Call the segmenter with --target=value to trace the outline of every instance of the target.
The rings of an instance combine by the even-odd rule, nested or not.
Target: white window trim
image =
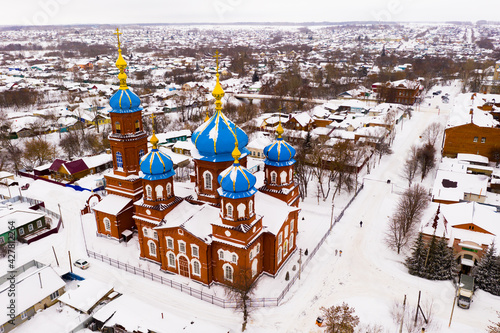
[[[201,264],[199,260],[195,259],[193,259],[192,261],[191,259],[192,271],[193,275],[197,276],[201,276]],[[195,268],[195,263],[197,263],[199,268],[199,272],[197,274]]]
[[[234,278],[234,269],[231,265],[226,263],[222,266],[223,270],[223,272],[224,280],[227,281],[233,282]],[[231,279],[227,278],[226,273],[226,269],[228,266],[231,270],[232,274]]]
[[[211,172],[207,170],[203,173],[203,181],[204,189],[211,190],[213,189],[213,176]],[[207,184],[206,176],[208,173],[210,176],[210,183],[208,187]]]
[[[149,185],[147,185],[146,188],[146,199],[148,200],[152,200],[152,187]]]
[[[199,258],[199,247],[196,245],[191,245],[191,251],[192,257],[197,258]],[[196,255],[195,253],[196,251]]]
[[[167,249],[174,250],[174,239],[172,237],[168,236],[164,238],[166,238],[166,243]],[[169,239],[172,243],[172,246],[170,247],[168,246],[169,242]]]
[[[166,255],[167,255],[167,258],[168,266],[171,267],[175,268],[176,266],[176,258],[175,254],[171,251],[168,251]],[[170,255],[172,255],[174,260],[173,261],[173,266],[171,263],[170,259]]]
[[[43,220],[38,220],[37,223],[37,228],[41,228],[43,224],[42,221]]]
[[[277,182],[277,173],[274,171],[271,172],[271,176],[270,180],[272,184],[276,184]]]
[[[282,248],[281,245],[278,249],[277,256],[277,261],[279,264],[282,260]]]
[[[151,256],[157,257],[157,248],[156,244],[153,240],[150,240],[147,242],[149,254]],[[151,248],[151,244],[155,246],[154,247],[155,252],[153,253],[152,254]]]
[[[111,222],[109,218],[105,217],[103,220],[104,226],[106,231],[111,231]]]
[[[187,254],[186,253],[186,242],[181,240],[179,240],[178,243],[179,253]],[[182,251],[182,246],[185,249],[183,250]]]
[[[231,203],[227,203],[225,207],[226,207],[226,216],[230,218],[233,218],[234,212],[234,211],[233,207]]]

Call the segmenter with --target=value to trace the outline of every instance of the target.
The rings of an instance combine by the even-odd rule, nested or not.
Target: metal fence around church
[[[165,285],[201,300],[223,308],[238,308],[238,303],[234,301],[229,301],[225,299],[190,287],[168,278],[134,266],[89,250],[87,248],[87,255],[92,258],[98,260],[125,271]],[[360,187],[332,224],[313,250],[309,254],[299,269],[300,271],[295,274],[287,284],[278,297],[274,298],[251,298],[249,307],[260,307],[279,306],[299,277],[299,273],[302,272],[307,265],[309,263],[331,233],[336,223],[340,221],[343,216],[345,211],[352,203],[364,186],[362,184]]]

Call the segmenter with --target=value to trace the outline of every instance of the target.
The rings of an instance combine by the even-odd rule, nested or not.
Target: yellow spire
[[[208,121],[210,119],[208,110],[207,108],[206,115],[204,122]]]
[[[235,147],[232,153],[232,157],[234,158],[234,162],[235,164],[239,164],[239,159],[241,156],[241,152],[239,151],[237,141],[235,144]]]
[[[120,71],[119,75],[118,76],[120,83],[120,89],[123,90],[128,89],[126,81],[127,77],[125,70],[126,69],[128,65],[127,63],[122,56],[121,44],[120,39],[120,35],[123,33],[120,33],[118,28],[117,27],[115,35],[117,35],[118,43],[118,58],[115,65]]]
[[[232,157],[234,158],[234,162],[235,164],[239,164],[239,158],[241,157],[241,153],[238,148],[237,128],[236,124],[234,124],[234,125],[233,133],[235,140],[235,147],[232,153]]]
[[[225,94],[220,84],[219,79],[219,59],[220,55],[217,49],[215,56],[213,57],[216,58],[216,84],[212,94],[216,100],[215,102],[215,106],[216,112],[220,112],[222,109],[222,104],[221,100],[224,96]]]
[[[150,141],[153,147],[153,149],[157,149],[158,147],[158,145],[159,139],[156,137],[154,127],[154,118],[157,117],[153,114],[151,115],[152,123],[152,130],[153,134],[151,139]]]

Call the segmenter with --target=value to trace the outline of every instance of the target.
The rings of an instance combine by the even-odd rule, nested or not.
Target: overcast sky
[[[2,0],[2,15],[0,25],[44,25],[77,24],[175,23],[218,22],[224,23],[237,22],[313,22],[329,21],[333,22],[348,21],[421,21],[430,22],[457,21],[473,21],[484,20],[499,21],[500,0],[476,0],[472,1],[458,0],[312,0],[179,0],[111,0],[28,0],[10,1]]]

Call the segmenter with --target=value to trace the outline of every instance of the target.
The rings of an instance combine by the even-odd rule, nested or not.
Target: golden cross
[[[120,39],[120,35],[121,35],[123,34],[119,32],[119,28],[117,28],[116,31],[117,32],[113,34],[117,35],[118,43],[118,49],[122,48],[121,47]]]
[[[216,68],[218,74],[219,71],[219,59],[220,55],[217,49],[215,54],[216,55],[212,57],[216,58]]]

